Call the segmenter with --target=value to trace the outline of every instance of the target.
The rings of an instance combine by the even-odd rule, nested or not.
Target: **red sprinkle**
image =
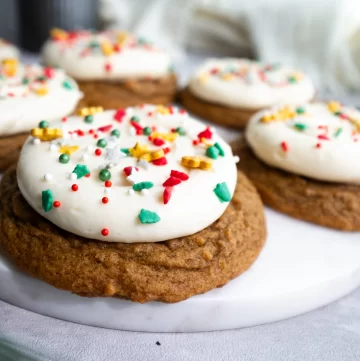
[[[98,137],[98,134],[94,134],[93,137],[95,139],[99,138]]]
[[[120,109],[116,110],[116,111],[114,115],[114,120],[119,121],[117,122],[122,122],[123,118],[126,114],[126,110],[124,109]]]
[[[102,229],[101,234],[104,236],[108,236],[109,234],[109,230],[107,228],[103,228],[105,229]]]
[[[56,208],[60,207],[61,203],[58,201],[54,201],[53,204],[54,207]]]
[[[171,170],[170,176],[177,178],[183,181],[185,181],[189,179],[188,173],[187,175],[186,173],[174,170]]]
[[[200,139],[203,138],[207,139],[211,139],[213,134],[208,126],[206,129],[198,134],[198,138]]]
[[[166,204],[168,203],[171,197],[172,192],[173,188],[171,187],[165,187],[163,194],[163,203]]]
[[[156,160],[153,160],[152,163],[153,165],[158,166],[163,166],[167,164],[167,158],[165,157],[163,157]]]
[[[113,47],[114,51],[118,53],[121,51],[121,46],[119,44],[115,44]]]
[[[174,114],[174,110],[172,106],[168,106],[168,111],[169,109],[170,114]]]
[[[165,144],[165,141],[163,139],[159,138],[154,138],[152,142],[153,142],[153,144],[157,146],[161,146]]]
[[[108,126],[103,126],[98,128],[98,131],[105,132],[110,131],[112,127],[112,125],[106,125]]]
[[[79,136],[84,136],[85,135],[84,131],[80,130],[77,130],[78,137]]]
[[[317,149],[320,149],[321,147],[321,143],[317,143],[316,146]]]
[[[44,70],[44,75],[48,78],[53,78],[55,74],[55,69],[51,67],[45,67]]]
[[[141,129],[137,129],[136,131],[136,135],[143,135],[143,131]]]
[[[179,112],[181,114],[187,114],[187,111],[184,109],[180,109]]]
[[[104,204],[108,203],[109,199],[107,197],[103,197],[102,199],[102,203],[104,203]]]
[[[126,176],[130,176],[132,171],[133,166],[132,168],[132,166],[128,166],[123,169],[123,170]],[[140,170],[136,167],[134,168],[138,171]]]
[[[195,146],[199,144],[199,140],[193,140],[193,142],[192,142],[194,146]]]
[[[89,173],[85,175],[86,178],[90,177],[91,174]]]
[[[105,182],[105,186],[106,188],[110,188],[112,186],[112,182],[108,180],[106,181]]]
[[[61,119],[62,122],[66,122],[68,118],[65,116]]]
[[[169,147],[165,147],[164,149],[163,147],[164,154],[168,154],[170,152],[170,148]]]
[[[106,63],[104,67],[104,68],[107,73],[111,72],[112,68],[112,65],[110,63]]]
[[[330,140],[327,136],[323,135],[318,135],[317,138],[323,140]]]
[[[171,186],[170,187],[177,185],[181,183],[181,179],[171,176],[163,183],[164,188],[165,187]]]
[[[95,151],[95,155],[98,156],[100,156],[102,153],[101,149],[97,148]]]
[[[130,123],[137,131],[140,130],[141,130],[141,132],[143,131],[143,127],[139,124],[133,121],[130,121]]]
[[[78,185],[77,184],[73,184],[71,188],[73,192],[74,190],[74,192],[78,191]]]
[[[89,132],[89,134],[94,134],[95,131],[92,129],[90,129]]]
[[[282,142],[281,145],[282,150],[285,152],[287,152],[289,149],[289,147],[287,143],[286,142]]]
[[[148,112],[147,115],[148,116],[150,117],[153,116],[153,112]]]

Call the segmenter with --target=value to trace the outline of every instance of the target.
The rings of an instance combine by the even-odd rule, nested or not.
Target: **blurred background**
[[[38,52],[51,27],[59,27],[69,30],[84,28],[98,28],[115,27],[130,31],[149,38],[173,54],[178,64],[185,60],[189,54],[204,54],[210,56],[234,56],[251,57],[267,62],[278,62],[305,70],[311,75],[321,94],[354,96],[355,103],[359,104],[360,82],[360,0],[186,0],[0,0],[0,36],[17,44],[23,49],[33,52]]]

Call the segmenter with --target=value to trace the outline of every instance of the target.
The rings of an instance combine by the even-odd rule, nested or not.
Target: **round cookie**
[[[22,144],[25,140],[27,136],[26,132],[36,125],[41,119],[49,121],[57,120],[71,113],[75,108],[82,94],[78,89],[77,84],[61,70],[35,65],[25,65],[21,64],[15,59],[3,59],[0,66],[0,169],[4,169],[11,164],[17,159]]]
[[[240,169],[244,171],[255,185],[266,204],[282,212],[301,219],[325,226],[342,230],[353,231],[360,231],[360,186],[360,176],[356,165],[360,147],[358,140],[358,132],[360,128],[360,114],[357,110],[345,107],[336,102],[331,102],[327,104],[314,103],[296,107],[278,107],[268,111],[259,113],[252,118],[246,131],[246,138],[250,148],[235,145],[235,153],[241,157]]]
[[[243,129],[251,116],[260,110],[270,106],[283,103],[292,104],[300,104],[313,98],[315,91],[311,80],[304,74],[296,70],[275,65],[265,64],[245,59],[227,58],[223,59],[210,59],[200,66],[190,81],[188,86],[179,95],[181,102],[192,112],[204,118],[219,124]]]
[[[24,144],[18,164],[16,176],[13,169],[4,176],[1,187],[1,232],[0,248],[24,271],[57,287],[88,297],[102,296],[123,297],[139,302],[154,300],[176,302],[223,285],[246,270],[256,258],[264,244],[266,232],[262,204],[254,188],[242,173],[238,174],[230,147],[211,129],[188,117],[187,113],[174,107],[146,106],[102,112],[99,108],[81,109],[82,117],[70,117],[57,128],[47,127],[33,129],[31,138]]]
[[[13,45],[7,41],[1,38],[0,39],[0,61],[1,61],[7,58],[19,58],[19,52],[17,48]]]
[[[79,31],[67,32],[55,28],[51,33],[51,37],[45,44],[42,51],[43,62],[48,65],[61,67],[78,81],[85,96],[82,102],[82,106],[95,106],[101,103],[104,108],[110,109],[137,105],[145,103],[162,104],[170,103],[173,99],[176,91],[176,81],[170,56],[165,52],[157,48],[145,38],[116,30],[109,30],[102,32]]]

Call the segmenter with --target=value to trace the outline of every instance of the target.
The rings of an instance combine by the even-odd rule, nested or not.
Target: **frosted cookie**
[[[245,59],[224,58],[226,59],[210,59],[200,66],[191,79],[187,88],[180,93],[180,98],[185,107],[197,115],[222,125],[243,128],[251,116],[261,109],[278,104],[284,103],[294,105],[310,101],[314,96],[315,91],[311,80],[300,71],[276,65],[265,64]]]
[[[145,38],[116,30],[110,30],[98,33],[87,31],[67,32],[55,28],[51,33],[51,37],[45,44],[42,51],[43,62],[48,65],[61,67],[78,81],[81,88],[85,95],[82,105],[93,106],[100,104],[106,108],[116,108],[142,104],[142,103],[165,104],[169,103],[173,100],[176,90],[176,81],[170,56],[165,52],[157,48]]]
[[[7,58],[19,58],[19,52],[17,48],[12,44],[5,40],[1,38],[0,39],[0,61]]]
[[[229,146],[210,129],[192,119],[184,111],[171,107],[145,106],[104,112],[99,109],[82,109],[81,116],[69,118],[66,122],[33,129],[22,150],[17,169],[17,182],[14,169],[3,178],[1,193],[2,206],[0,247],[22,270],[55,286],[87,297],[102,296],[122,297],[141,302],[153,300],[176,302],[223,285],[246,270],[258,256],[265,239],[265,225],[262,204],[255,190],[243,174],[237,173],[235,159]]]
[[[73,79],[69,77],[61,70],[56,70],[50,67],[43,67],[36,65],[24,65],[12,58],[8,58],[1,61],[0,66],[0,169],[4,169],[11,164],[16,161],[22,144],[28,135],[23,133],[25,133],[38,124],[41,119],[48,121],[59,120],[73,111],[82,95]]]
[[[360,171],[357,164],[360,153],[359,133],[360,127],[360,114],[357,110],[343,106],[339,102],[313,103],[297,107],[291,106],[276,107],[257,114],[251,119],[246,130],[246,138],[251,150],[247,149],[240,150],[241,162],[240,168],[248,175],[258,189],[265,203],[283,212],[295,217],[322,225],[343,230],[360,230]]]

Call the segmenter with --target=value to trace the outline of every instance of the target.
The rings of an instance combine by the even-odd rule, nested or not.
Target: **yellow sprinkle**
[[[299,81],[303,79],[304,77],[304,75],[303,74],[299,72],[295,72],[293,75],[293,76],[295,79],[295,80]]]
[[[53,38],[61,40],[66,40],[68,37],[68,32],[59,28],[53,28],[50,32],[50,36]]]
[[[341,106],[340,102],[336,101],[331,101],[326,105],[328,105],[328,109],[332,112],[336,112],[340,110]]]
[[[33,128],[31,131],[31,135],[34,137],[39,139],[43,141],[49,141],[60,138],[63,136],[62,130],[58,128]]]
[[[107,42],[103,42],[102,44],[101,42],[101,49],[103,53],[105,56],[109,56],[114,53],[113,47],[111,43]]]
[[[170,114],[170,110],[166,107],[162,105],[158,105],[156,109],[157,112],[163,115],[167,115]]]
[[[80,109],[78,113],[81,117],[82,116],[92,115],[96,113],[103,112],[103,107],[83,107],[85,108]]]
[[[149,153],[148,146],[146,145],[142,145],[138,143],[136,143],[136,145],[132,148],[129,149],[130,152],[133,157],[139,158],[146,153]]]
[[[210,141],[205,138],[201,138],[200,141],[204,144],[208,146],[214,145],[212,144],[214,143]]]
[[[18,66],[18,62],[17,59],[13,58],[7,58],[2,60],[2,64],[4,67],[5,74],[8,76],[13,76],[16,74]]]
[[[48,94],[48,89],[45,87],[39,87],[41,88],[35,89],[35,93],[39,96],[44,96]]]
[[[59,152],[62,153],[64,153],[70,155],[75,152],[79,149],[79,146],[62,146],[59,148]]]
[[[175,141],[178,136],[178,134],[177,132],[163,133],[155,132],[151,134],[152,139],[157,138],[163,139],[163,140],[171,142]]]
[[[199,157],[193,156],[183,156],[181,160],[181,165],[188,168],[194,168],[194,169],[198,168],[203,170],[207,170],[211,169],[212,165],[212,162],[209,160],[203,159]]]
[[[229,73],[226,73],[221,76],[223,80],[228,81],[232,80],[234,77],[234,75]]]
[[[117,35],[117,42],[119,45],[123,45],[125,43],[129,36],[129,33],[125,32],[119,32]]]

